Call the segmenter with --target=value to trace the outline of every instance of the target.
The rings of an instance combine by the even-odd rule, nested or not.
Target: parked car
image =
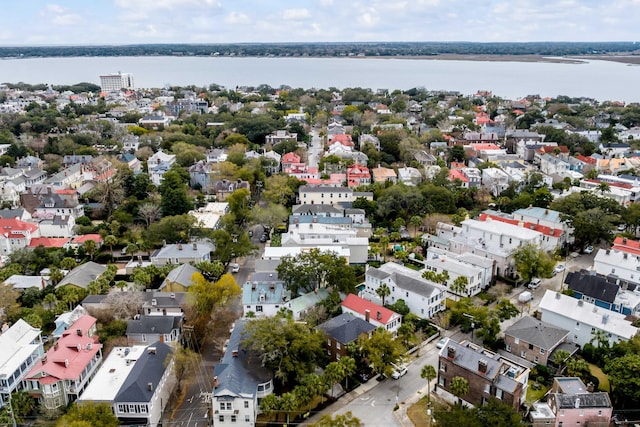
[[[120,252],[122,256],[128,255],[127,254],[126,247],[125,247],[123,248],[122,248]]]
[[[407,369],[404,365],[399,365],[391,364],[394,366],[394,370],[391,376],[392,378],[396,380],[407,374],[408,370]]]
[[[541,284],[542,280],[538,278],[533,278],[529,283],[527,286],[530,289],[537,289]]]
[[[561,273],[565,270],[565,266],[561,264],[559,264],[554,268],[553,273],[555,275]]]
[[[253,237],[253,230],[249,230],[248,233],[248,235],[250,238]]]
[[[590,246],[586,247],[583,251],[585,254],[589,254],[593,253],[594,249],[594,247],[593,246]]]
[[[448,340],[448,338],[443,338],[439,340],[436,345],[437,349],[443,349],[446,344]]]
[[[620,224],[619,226],[618,224],[617,230],[620,231],[625,231],[626,227],[624,224]]]
[[[533,298],[531,292],[527,291],[525,291],[521,293],[518,298],[518,301],[523,304],[528,302]]]
[[[235,263],[231,264],[231,272],[234,273],[238,273],[240,268],[239,264]]]
[[[268,239],[269,238],[268,234],[264,233],[263,233],[260,238],[260,242],[265,243]]]

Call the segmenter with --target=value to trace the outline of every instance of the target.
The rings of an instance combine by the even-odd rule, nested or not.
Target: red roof
[[[29,247],[34,248],[39,246],[43,246],[46,248],[61,248],[71,240],[68,238],[58,238],[40,237],[32,238],[30,242]]]
[[[0,219],[0,229],[3,235],[14,234],[20,234],[24,235],[27,233],[33,233],[39,230],[39,228],[37,224],[27,222],[16,219]]]
[[[289,152],[284,154],[281,159],[281,163],[300,163],[300,156],[299,156],[293,152]]]
[[[72,189],[57,189],[59,190],[55,190],[56,195],[57,194],[64,195],[73,195],[77,194],[77,191]]]
[[[453,169],[449,170],[449,180],[454,182],[457,178],[458,179],[463,182],[467,182],[469,181],[467,177],[460,170],[456,169]]]
[[[540,152],[545,153],[554,154],[557,150],[561,153],[569,153],[569,150],[567,146],[544,146],[539,149]]]
[[[101,236],[98,234],[87,234],[83,235],[77,236],[73,238],[72,243],[77,244],[81,244],[85,243],[87,240],[92,240],[97,243],[101,244],[103,240]]]
[[[464,163],[458,162],[451,162],[450,167],[452,169],[459,169],[466,168],[466,166]]]
[[[640,241],[625,238],[621,237],[616,237],[614,241],[612,249],[633,254],[636,255],[640,255]]]
[[[25,378],[36,380],[44,384],[50,384],[62,380],[77,380],[83,371],[103,346],[98,341],[98,336],[89,336],[89,330],[93,328],[96,323],[96,318],[86,315],[79,318],[46,353],[46,362],[39,361]]]
[[[597,164],[597,159],[594,158],[589,156],[589,157],[581,155],[574,156],[579,160],[589,164],[593,164],[593,165]]]
[[[342,303],[342,307],[349,309],[362,315],[362,316],[366,316],[366,311],[368,310],[372,319],[382,324],[386,324],[395,316],[399,315],[393,311],[357,296],[353,294],[349,294]],[[380,312],[380,316],[376,315]]]
[[[562,234],[563,230],[559,228],[553,228],[529,222],[524,222],[513,219],[503,217],[499,216],[482,213],[479,217],[479,221],[485,221],[489,219],[514,225],[518,225],[522,224],[523,227],[533,230],[545,235],[559,238]]]

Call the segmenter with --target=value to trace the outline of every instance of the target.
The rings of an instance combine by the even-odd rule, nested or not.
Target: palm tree
[[[340,382],[345,376],[344,367],[338,362],[332,362],[327,365],[324,371],[323,378],[324,381],[331,391],[331,397],[333,397],[333,385]]]
[[[55,285],[61,281],[64,277],[64,275],[60,269],[57,267],[53,266],[50,268],[50,272],[49,276],[51,281],[53,285]]]
[[[286,416],[286,424],[289,425],[290,421],[290,414],[298,408],[298,404],[296,396],[293,392],[288,392],[281,395],[279,409],[284,412],[285,412]]]
[[[555,352],[553,359],[553,363],[557,366],[558,370],[557,372],[560,373],[563,371],[565,363],[570,356],[569,352],[565,350],[559,350]]]
[[[344,373],[344,377],[346,380],[346,387],[348,390],[348,381],[349,377],[356,373],[356,360],[351,357],[342,357],[339,361],[339,363],[342,367]]]
[[[414,228],[414,235],[417,235],[417,228],[423,224],[423,219],[421,216],[415,215],[417,216],[412,216],[410,219],[410,223]]]
[[[605,182],[600,182],[597,188],[597,189],[601,194],[602,195],[607,192],[610,192],[610,186],[609,184]]]
[[[428,389],[427,396],[429,402],[430,400],[430,394],[431,392],[430,381],[436,378],[437,374],[435,368],[431,365],[424,365],[421,370],[421,375],[420,373],[421,378],[426,379],[428,384]]]
[[[386,262],[386,256],[388,248],[389,242],[389,237],[385,235],[384,235],[380,237],[379,242],[380,244],[384,262]]]
[[[458,404],[462,405],[462,396],[465,396],[469,391],[469,384],[466,379],[462,377],[457,376],[452,378],[450,386],[451,393],[458,398]]]
[[[134,257],[134,255],[139,249],[137,245],[135,243],[131,242],[126,247],[126,253],[131,256],[131,261],[133,261]]]
[[[43,299],[44,304],[48,305],[49,309],[50,309],[59,301],[54,293],[50,293],[46,295],[45,294],[44,301]]]
[[[382,283],[376,290],[377,295],[381,298],[383,307],[385,304],[385,298],[390,295],[390,289],[386,283]]]
[[[108,246],[110,249],[110,251],[113,255],[113,246],[117,244],[118,242],[118,238],[114,235],[110,234],[110,235],[105,236],[104,240],[104,244]]]
[[[465,293],[466,293],[467,286],[469,282],[467,277],[465,276],[458,276],[453,282],[451,286],[451,291],[456,294],[461,295]]]
[[[91,260],[93,260],[93,256],[97,248],[97,245],[95,241],[91,239],[87,240],[87,242],[86,240],[82,246],[85,252],[85,253],[89,254]]]

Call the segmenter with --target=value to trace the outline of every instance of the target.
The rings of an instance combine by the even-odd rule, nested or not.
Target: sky
[[[0,46],[44,45],[92,45],[161,43],[316,42],[421,41],[526,42],[531,41],[635,41],[638,33],[637,23],[640,18],[640,0],[108,0],[25,0],[21,1],[5,0],[1,4],[3,19],[0,28]]]

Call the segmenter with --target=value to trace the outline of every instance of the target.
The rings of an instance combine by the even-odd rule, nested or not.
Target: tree
[[[18,302],[19,293],[17,290],[13,289],[12,285],[1,283],[0,286],[0,322],[2,323],[6,322],[9,318],[13,317],[18,311],[20,306]]]
[[[391,290],[390,289],[386,283],[382,283],[376,290],[377,295],[381,298],[383,307],[385,304],[385,298],[390,295]]]
[[[125,249],[125,252],[129,255],[131,256],[131,261],[133,261],[135,253],[137,253],[139,250],[138,245],[135,243],[131,242],[129,243],[128,243]]]
[[[108,246],[110,248],[110,252],[113,253],[113,246],[117,244],[118,242],[118,238],[114,235],[110,234],[110,235],[105,236],[104,240],[104,244]]]
[[[391,333],[379,327],[370,337],[362,336],[357,340],[357,344],[361,350],[364,360],[379,374],[390,376],[393,370],[392,363],[397,364],[401,362],[404,356],[405,350],[402,344],[399,340],[395,340]]]
[[[181,175],[180,171],[181,167],[177,165],[164,174],[159,189],[161,197],[160,209],[164,217],[185,214],[193,208],[193,204],[191,199],[187,193],[188,188]]]
[[[565,350],[559,350],[554,353],[553,362],[553,364],[558,367],[558,373],[562,373],[563,370],[566,363],[570,356],[569,352]]]
[[[179,347],[174,356],[174,367],[176,380],[176,393],[178,396],[181,392],[183,384],[188,381],[196,375],[194,366],[200,366],[201,362],[201,356],[192,350],[187,348]]]
[[[96,427],[118,427],[119,421],[112,411],[110,405],[103,403],[81,403],[83,404],[74,403],[66,414],[57,421],[57,427],[80,426],[86,425]]]
[[[255,224],[261,224],[267,226],[272,229],[284,223],[288,218],[289,213],[286,207],[282,205],[277,205],[270,202],[265,206],[256,205],[251,212],[251,216]]]
[[[312,372],[324,358],[325,353],[324,346],[324,334],[316,330],[310,330],[307,326],[279,316],[250,320],[245,327],[245,337],[242,342],[247,351],[253,351],[260,359],[262,365],[273,372],[276,380],[284,385],[290,384],[294,380]]]
[[[518,247],[513,254],[513,258],[515,263],[515,267],[522,279],[528,282],[531,279],[535,277],[551,277],[555,263],[553,259],[545,252],[537,247],[536,245],[528,243]]]
[[[423,218],[422,217],[418,215],[415,215],[410,218],[410,226],[411,224],[414,228],[414,235],[417,235],[418,229],[418,227],[422,226],[423,222]]]
[[[465,295],[467,291],[467,287],[469,283],[468,278],[465,276],[458,276],[453,282],[450,288],[453,293],[460,295]]]
[[[457,376],[452,378],[450,386],[451,391],[454,396],[458,397],[458,402],[461,406],[462,402],[462,397],[466,395],[469,391],[469,384],[466,379],[462,377]]]
[[[362,425],[360,420],[356,417],[354,417],[352,413],[349,411],[344,414],[339,414],[332,417],[331,415],[327,414],[321,417],[319,421],[315,423],[310,425],[310,427],[359,427]]]
[[[37,401],[26,392],[24,391],[16,391],[11,394],[11,404],[17,423],[25,423],[26,418],[33,413],[37,406]]]
[[[175,216],[163,217],[159,222],[151,224],[149,228],[143,232],[143,240],[154,245],[159,245],[163,243],[170,243],[185,242],[189,241],[194,229],[195,218],[189,215],[185,214]]]
[[[611,388],[611,395],[614,402],[614,406],[621,409],[634,408],[640,397],[640,383],[637,378],[640,378],[640,354],[627,354],[627,355],[609,360],[605,365],[604,372],[608,374]]]
[[[237,284],[234,278],[231,274],[224,274],[217,282],[211,282],[205,279],[203,275],[195,272],[192,276],[192,284],[189,288],[189,292],[194,298],[193,304],[198,315],[203,316],[209,316],[215,307],[224,307],[231,302],[233,298],[241,293],[241,289]]]
[[[437,375],[435,368],[431,365],[424,365],[421,370],[421,375],[420,373],[421,378],[426,379],[428,388],[427,389],[427,399],[430,401],[431,388],[430,384],[431,380],[435,379]]]
[[[152,201],[141,204],[138,210],[138,214],[145,222],[147,227],[148,227],[159,218],[161,213],[161,209],[160,205]]]
[[[333,252],[321,252],[317,247],[310,250],[303,252],[295,256],[287,256],[283,257],[280,264],[276,269],[280,278],[286,282],[293,294],[297,294],[301,290],[305,292],[313,291],[316,288],[334,287],[344,292],[348,292],[353,291],[356,281],[355,275],[353,270],[347,263],[345,258],[339,256]]]
[[[93,256],[95,252],[97,249],[97,244],[94,240],[90,239],[89,239],[84,242],[82,246],[85,252],[86,253],[90,255],[91,260],[93,260]]]

